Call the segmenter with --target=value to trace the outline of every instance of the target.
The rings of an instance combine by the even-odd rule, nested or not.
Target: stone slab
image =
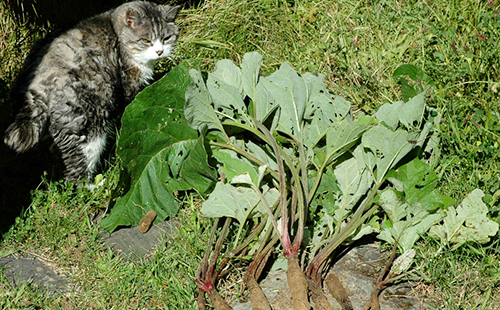
[[[66,279],[58,274],[49,266],[38,258],[27,256],[16,257],[12,255],[10,255],[0,259],[0,267],[3,271],[5,275],[13,284],[17,286],[28,283],[28,284],[37,286],[43,290],[47,290],[49,294],[53,294],[64,293],[68,291],[68,283]]]
[[[151,253],[159,246],[166,235],[171,233],[176,230],[177,222],[172,220],[173,221],[166,221],[153,225],[149,230],[149,231],[143,234],[139,232],[139,227],[125,228],[120,229],[113,232],[111,234],[104,232],[101,238],[102,242],[107,245],[116,253],[120,255],[127,260],[140,259]]]
[[[348,292],[354,310],[361,310],[369,300],[372,291],[375,287],[375,281],[386,262],[390,253],[381,253],[376,245],[373,244],[351,249],[337,262],[332,270],[340,280]],[[413,310],[430,309],[428,305],[429,301],[424,298],[426,296],[414,296],[413,292],[414,288],[414,284],[410,282],[404,282],[397,285],[390,286],[381,292],[379,299],[381,310]],[[259,283],[271,305],[272,309],[277,310],[287,310],[292,309],[291,296],[287,283],[285,271],[276,271],[268,273],[263,280]],[[234,310],[252,310],[248,296],[244,299],[240,299],[231,304]],[[327,292],[326,296],[332,306],[336,310],[341,310],[341,306]]]

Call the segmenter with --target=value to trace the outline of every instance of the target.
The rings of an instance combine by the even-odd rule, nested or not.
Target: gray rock
[[[57,274],[52,268],[42,261],[34,257],[27,256],[17,257],[10,255],[0,259],[0,267],[3,271],[5,275],[14,285],[18,286],[26,283],[37,286],[43,290],[47,290],[49,294],[58,294],[67,292],[69,288],[67,280],[63,277]]]
[[[330,272],[334,272],[343,284],[349,295],[354,310],[362,309],[369,300],[372,291],[375,287],[375,282],[388,259],[389,253],[381,253],[376,245],[369,245],[352,249],[338,261]],[[390,286],[383,290],[379,297],[381,310],[412,310],[429,309],[426,304],[430,302],[421,296],[413,296],[414,283],[404,282],[397,285]],[[291,309],[291,300],[290,291],[287,284],[285,271],[279,271],[275,272],[271,272],[259,283],[274,310],[286,310]],[[232,304],[233,309],[238,310],[243,310],[252,309],[248,297],[244,300],[238,300]],[[341,306],[327,292],[326,297],[335,310],[341,310]]]
[[[17,286],[27,283],[31,285],[35,285],[51,294],[57,294],[69,292],[69,285],[67,280],[63,277],[59,275],[47,264],[36,257],[26,256],[17,257],[13,255],[9,255],[0,259],[0,268],[12,283]],[[172,221],[168,221],[152,226],[150,230],[144,234],[140,233],[138,227],[130,228],[124,228],[116,231],[111,234],[107,233],[103,233],[102,242],[107,245],[126,260],[139,259],[154,251],[161,243],[165,235],[175,230],[178,222]]]
[[[108,245],[112,250],[122,256],[126,260],[141,259],[146,255],[152,253],[161,243],[165,235],[174,232],[178,223],[175,221],[164,221],[151,227],[148,232],[143,234],[139,232],[139,227],[123,228],[115,231],[110,234],[106,232],[102,235],[101,240],[104,244]]]
[[[343,284],[347,290],[354,309],[362,309],[369,300],[372,291],[375,287],[375,282],[385,265],[390,253],[381,253],[376,245],[368,245],[362,247],[354,248],[337,262],[334,267],[333,271]],[[405,309],[409,310],[426,309],[424,299],[411,296],[414,286],[412,283],[404,282],[399,284],[390,286],[383,290],[379,296],[381,310],[388,310]]]

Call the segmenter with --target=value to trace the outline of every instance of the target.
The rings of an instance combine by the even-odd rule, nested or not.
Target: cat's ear
[[[133,29],[137,27],[139,25],[140,17],[140,13],[134,9],[133,8],[129,8],[126,13],[125,18],[125,22],[129,27]]]
[[[178,13],[182,7],[182,5],[173,6],[165,5],[163,7],[165,14],[164,14],[168,22],[169,21],[174,21],[176,18]]]

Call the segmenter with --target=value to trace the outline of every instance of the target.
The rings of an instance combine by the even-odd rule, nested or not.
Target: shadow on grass
[[[10,122],[10,118],[4,114],[6,102],[3,102],[2,109],[0,131],[2,139],[0,145],[0,233],[0,240],[4,239],[2,234],[6,233],[15,222],[16,218],[21,215],[28,208],[31,203],[31,192],[41,186],[43,177],[49,180],[57,180],[62,178],[62,162],[58,157],[53,155],[49,148],[51,142],[47,140],[42,142],[38,146],[27,152],[22,154],[17,154],[8,148],[3,142],[3,135],[7,126]]]
[[[32,149],[22,154],[17,154],[6,146],[3,141],[6,128],[14,121],[14,116],[23,105],[26,88],[34,77],[31,73],[37,70],[41,57],[37,57],[39,53],[30,53],[27,58],[18,77],[21,83],[13,88],[13,92],[9,94],[9,81],[0,77],[0,215],[0,240],[4,238],[1,235],[8,231],[19,215],[28,208],[31,202],[31,191],[39,187],[43,176],[49,180],[55,180],[62,177],[63,166],[59,155],[51,150],[52,140],[44,138]],[[50,44],[62,31],[56,30],[43,39],[34,44],[33,50],[44,53]],[[18,103],[11,106],[10,101]]]

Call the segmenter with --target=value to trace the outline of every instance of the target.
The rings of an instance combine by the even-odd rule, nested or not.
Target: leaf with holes
[[[208,164],[203,138],[198,136],[198,132],[190,127],[183,115],[183,109],[185,101],[185,92],[191,81],[187,67],[181,65],[176,67],[163,78],[140,93],[137,97],[127,108],[122,119],[122,130],[118,141],[117,154],[122,163],[119,184],[114,192],[111,204],[111,213],[101,221],[106,230],[111,231],[120,226],[138,225],[140,221],[149,210],[154,210],[158,214],[156,222],[163,221],[166,217],[173,216],[177,213],[178,205],[171,192],[178,190],[194,189],[203,193],[213,185],[215,177],[215,172]]]

